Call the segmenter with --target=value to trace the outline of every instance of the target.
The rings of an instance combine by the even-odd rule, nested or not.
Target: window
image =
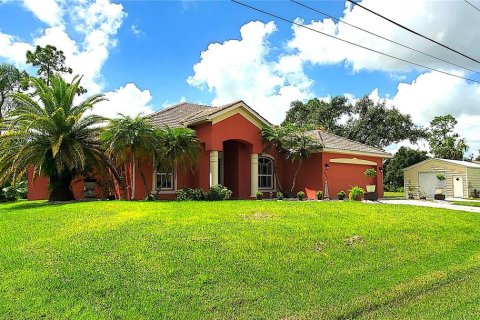
[[[163,170],[159,167],[158,166],[156,176],[156,180],[157,190],[159,191],[163,191],[174,190],[174,173],[172,169],[164,170]]]
[[[267,157],[259,157],[258,164],[258,185],[259,189],[267,189],[269,190],[274,189],[274,178],[273,161],[271,158]]]

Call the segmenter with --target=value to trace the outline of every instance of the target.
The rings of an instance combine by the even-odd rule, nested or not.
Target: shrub
[[[232,191],[225,187],[221,185],[218,185],[211,187],[209,191],[206,196],[206,199],[210,201],[215,201],[226,200],[230,199],[231,195],[232,195]]]
[[[284,198],[284,196],[282,192],[278,191],[276,195],[277,199],[279,200],[283,200]]]
[[[339,192],[338,192],[337,196],[339,200],[343,200],[345,197],[346,193],[342,190]]]
[[[480,198],[480,190],[476,189],[473,189],[471,193],[471,197],[474,198]]]
[[[155,195],[149,194],[151,195],[149,195],[143,200],[148,201],[155,201],[156,199]]]
[[[318,200],[322,200],[323,198],[323,192],[321,191],[317,191],[316,195],[317,199]]]
[[[364,171],[364,175],[367,177],[376,177],[377,175],[377,173],[375,169],[371,168],[368,169]]]
[[[305,193],[303,191],[299,191],[297,194],[297,196],[298,200],[299,200],[301,201],[305,199]]]
[[[198,201],[205,200],[206,196],[205,192],[200,188],[193,189],[189,188],[185,188],[187,189],[179,189],[177,192],[176,200],[181,201]]]
[[[3,188],[0,192],[0,202],[5,202],[16,201],[19,195],[18,195],[17,191],[14,187],[10,186]]]
[[[256,198],[257,200],[261,200],[263,197],[263,193],[259,191],[257,191],[256,194]]]
[[[355,201],[360,201],[362,196],[364,195],[365,191],[364,189],[358,186],[355,186],[348,190],[349,194],[349,199]]]

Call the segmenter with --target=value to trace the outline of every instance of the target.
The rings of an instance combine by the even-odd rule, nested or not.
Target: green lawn
[[[376,319],[380,318],[399,319],[463,319],[479,317],[480,309],[480,214],[421,207],[339,202],[228,201],[215,203],[137,202],[117,202],[78,203],[59,205],[25,202],[0,206],[0,318],[97,319],[127,318],[180,319]]]
[[[385,191],[384,194],[384,198],[405,198],[405,196],[404,192],[391,192]]]
[[[456,205],[462,205],[467,206],[480,207],[480,202],[470,201],[453,201],[452,203]]]

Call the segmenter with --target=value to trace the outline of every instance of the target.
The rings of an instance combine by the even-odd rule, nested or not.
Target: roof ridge
[[[191,105],[205,107],[207,108],[212,107],[212,106],[195,103],[187,102],[189,101],[183,101],[185,102],[180,102],[176,104],[166,107],[153,113],[148,115],[148,116],[152,116],[174,109],[183,105]]]
[[[152,113],[148,115],[150,117],[167,111],[178,107],[185,104],[188,104],[188,102],[184,101],[164,108]]]

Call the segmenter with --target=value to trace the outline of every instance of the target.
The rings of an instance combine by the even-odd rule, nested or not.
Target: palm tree
[[[126,167],[130,164],[132,165],[132,189],[131,198],[134,199],[136,194],[136,168],[138,167],[145,189],[149,194],[149,191],[144,173],[141,164],[141,162],[152,158],[157,142],[157,135],[155,129],[146,117],[141,116],[133,117],[120,114],[120,118],[112,119],[102,135],[102,139],[105,143],[107,156],[112,159],[116,166],[123,167],[124,175],[125,178]],[[122,184],[125,193],[126,187],[124,179]]]
[[[300,169],[304,160],[308,158],[312,153],[322,150],[323,146],[307,131],[301,129],[297,129],[286,137],[283,146],[285,157],[287,160],[291,160],[293,162],[299,162],[294,174],[290,191],[291,194],[295,187],[297,176]]]
[[[0,130],[5,131],[0,137],[0,184],[12,179],[14,184],[22,178],[29,168],[33,166],[34,176],[45,175],[50,179],[50,201],[67,201],[75,199],[70,185],[74,177],[83,173],[89,168],[93,168],[100,172],[109,167],[99,138],[105,118],[94,115],[84,115],[97,103],[105,99],[102,95],[94,95],[77,104],[73,101],[79,89],[81,78],[75,77],[70,84],[58,75],[51,75],[49,87],[44,80],[33,78],[29,80],[34,95],[16,92],[9,95],[18,106],[7,114]]]
[[[298,174],[304,160],[308,158],[311,154],[311,153],[320,151],[323,147],[306,129],[289,125],[284,126],[266,127],[262,129],[262,138],[265,145],[265,150],[269,151],[274,148],[277,155],[282,154],[286,160],[290,160],[298,163],[297,167],[294,173],[290,190],[291,194],[295,187]]]
[[[179,127],[177,128],[163,127],[157,131],[157,148],[155,160],[156,165],[160,164],[163,167],[171,170],[178,166],[185,169],[190,168],[192,169],[197,163],[201,149],[200,143],[194,130],[187,128],[183,128]]]
[[[275,154],[274,158],[277,159],[280,155],[284,153],[283,145],[284,141],[289,134],[293,131],[293,127],[287,123],[285,126],[266,126],[261,130],[262,139],[264,146],[264,152],[269,153],[273,150]],[[280,191],[284,192],[283,191],[279,177],[276,173],[275,175],[276,182]],[[276,163],[274,160],[274,172],[276,172]]]

